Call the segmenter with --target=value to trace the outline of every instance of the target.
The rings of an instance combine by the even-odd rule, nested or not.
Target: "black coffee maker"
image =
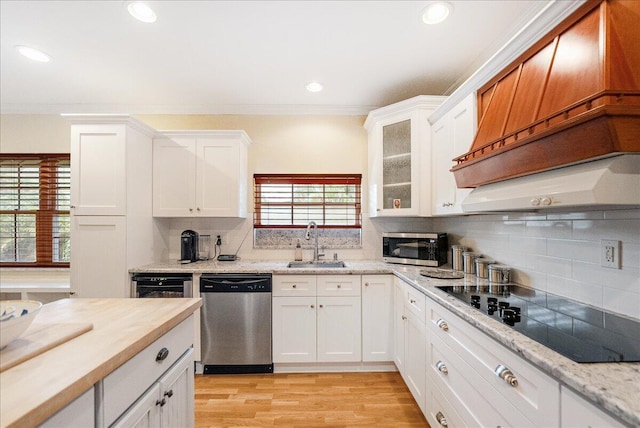
[[[197,232],[190,230],[184,230],[181,235],[181,263],[187,263],[194,262],[198,261],[199,235]]]

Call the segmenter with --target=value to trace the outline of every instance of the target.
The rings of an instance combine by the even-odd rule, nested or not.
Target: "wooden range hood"
[[[640,0],[590,0],[477,92],[479,123],[478,130],[470,151],[454,160],[456,164],[452,169],[458,187],[463,188],[487,184],[622,152],[640,152]]]

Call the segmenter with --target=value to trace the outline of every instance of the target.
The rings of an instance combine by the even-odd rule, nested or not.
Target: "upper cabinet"
[[[457,188],[454,175],[450,170],[455,165],[454,158],[466,151],[473,141],[477,125],[475,94],[471,93],[461,102],[450,110],[431,126],[432,138],[432,169],[433,215],[450,215],[462,213],[461,202],[469,193],[471,189]]]
[[[368,133],[369,177],[369,198],[370,204],[369,213],[370,217],[383,216],[431,216],[431,136],[430,125],[427,120],[428,116],[443,102],[446,97],[432,96],[420,96],[375,110],[370,112],[364,125]]]
[[[158,217],[247,217],[247,193],[248,181],[247,152],[251,141],[245,131],[167,131],[153,139],[153,216]]]

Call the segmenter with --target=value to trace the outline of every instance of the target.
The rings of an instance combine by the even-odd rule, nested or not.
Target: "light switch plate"
[[[620,258],[621,242],[617,240],[601,240],[601,266],[616,269],[620,269]]]

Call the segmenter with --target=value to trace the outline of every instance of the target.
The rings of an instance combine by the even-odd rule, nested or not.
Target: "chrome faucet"
[[[318,262],[320,257],[324,256],[324,254],[320,254],[318,250],[318,234],[317,225],[315,221],[310,221],[307,226],[305,238],[306,240],[310,240],[311,236],[310,231],[313,226],[314,232],[314,242],[315,240],[314,249],[313,262]]]

